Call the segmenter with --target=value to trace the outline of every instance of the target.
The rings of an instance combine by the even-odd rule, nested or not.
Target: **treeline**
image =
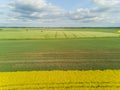
[[[0,27],[1,28],[119,28],[120,30],[120,27]]]

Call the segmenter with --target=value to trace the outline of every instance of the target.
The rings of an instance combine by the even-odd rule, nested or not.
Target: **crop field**
[[[65,39],[71,38],[69,39],[73,38],[78,39],[76,38],[81,38],[88,37],[86,38],[93,37],[119,37],[120,35],[114,32],[106,32],[98,31],[100,32],[96,31],[91,31],[85,30],[87,31],[80,30],[82,31],[78,30],[72,30],[60,29],[56,30],[56,29],[51,30],[47,29],[36,29],[38,30],[34,29],[36,30],[32,29],[20,29],[16,30],[15,28],[13,29],[6,29],[0,30],[0,39],[2,40],[9,39],[7,40],[11,39],[15,40],[16,39],[22,39],[20,40],[24,39],[22,40],[27,39],[62,39],[60,38]]]
[[[27,72],[14,72],[0,73],[0,90],[119,90],[120,88],[120,78],[119,80],[120,75],[120,71],[113,70],[107,70],[103,71],[97,70],[95,71],[41,71],[35,72],[37,71]]]
[[[0,71],[9,71],[36,70],[87,70],[91,69],[95,70],[100,69],[102,70],[107,69],[119,69],[120,67],[120,42],[120,38],[86,38],[82,39],[76,39],[56,40],[1,40],[0,45]]]
[[[52,29],[32,28],[3,28],[0,32],[0,71],[18,71],[45,70],[93,70],[116,69],[120,69],[120,42],[120,38],[119,36],[120,34],[116,33],[116,29],[111,30],[111,29],[92,29],[72,29]]]
[[[0,73],[0,90],[36,90],[36,88],[42,90],[89,90],[90,87],[93,90],[97,90],[95,89],[101,90],[105,89],[106,90],[120,90],[120,79],[118,78],[120,75],[120,34],[117,32],[118,28],[1,28],[0,31]]]

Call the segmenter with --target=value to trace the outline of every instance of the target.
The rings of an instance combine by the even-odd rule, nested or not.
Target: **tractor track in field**
[[[59,53],[57,54],[71,53],[77,53],[75,54],[80,53],[104,53],[108,54],[106,53],[110,54],[108,53],[114,54],[118,54],[116,53],[120,54],[120,51],[118,50],[44,50],[40,51],[36,51],[24,52],[10,52],[4,53],[0,53],[0,55],[9,54],[13,55],[12,54],[18,55],[16,54],[48,54],[50,53],[53,54],[51,53],[56,54]]]
[[[90,88],[88,89],[92,88],[90,89],[97,88],[103,88],[101,89],[105,88],[103,89],[108,88],[120,88],[120,83],[118,82],[65,82],[59,83],[55,82],[57,83],[53,82],[55,83],[31,83],[17,84],[12,84],[4,85],[0,86],[2,88],[4,88],[8,87],[12,89],[13,88],[19,87],[18,88],[18,89],[22,88],[20,89],[25,89],[25,85],[27,89],[27,86],[29,90],[30,89],[34,90],[32,89],[36,90],[37,88],[40,89],[57,89],[64,88],[65,89],[72,88],[76,89],[76,88],[80,89],[81,88]],[[9,89],[4,89],[7,90]]]
[[[83,61],[78,60],[66,59],[58,59],[52,60],[54,59],[50,60],[19,60],[21,61],[14,60],[4,61],[6,60],[1,60],[0,63],[16,63],[21,62],[19,63],[25,62],[29,62],[27,63],[32,62],[38,63],[37,62],[41,63],[39,62],[44,63],[120,63],[120,61],[116,59],[117,60],[112,59],[109,61],[103,61],[103,59],[97,59],[102,61],[97,61],[92,59],[91,61],[84,61],[82,60],[86,60],[87,59],[83,59],[81,60]]]

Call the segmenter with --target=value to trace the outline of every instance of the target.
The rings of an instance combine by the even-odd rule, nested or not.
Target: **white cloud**
[[[120,0],[92,0],[94,1],[94,5],[90,8],[80,7],[73,10],[66,10],[61,8],[61,7],[54,5],[51,3],[49,3],[49,0],[11,0],[8,5],[1,5],[0,8],[0,20],[3,22],[8,23],[7,25],[12,24],[10,25],[27,26],[40,26],[38,25],[45,26],[78,26],[93,25],[93,26],[98,24],[98,26],[101,25],[105,24],[109,25],[114,24],[114,25],[119,23],[120,21]]]
[[[89,9],[78,8],[80,9],[76,9],[75,11],[70,11],[69,13],[69,17],[74,20],[80,20],[88,18],[91,18],[95,16],[91,14]]]
[[[108,7],[114,6],[120,4],[120,0],[95,0],[93,1],[99,5],[105,6],[107,7],[110,6]]]
[[[13,14],[17,17],[15,18],[26,19],[49,19],[54,18],[60,16],[58,17],[62,16],[61,17],[65,14],[62,13],[64,13],[62,9],[61,8],[51,4],[52,3],[49,3],[45,0],[36,0],[38,1],[34,0],[17,0],[15,1],[10,3],[9,5],[12,11],[13,11],[12,14]]]
[[[79,21],[87,23],[92,22],[104,22],[108,20],[108,17],[106,13],[103,12],[105,11],[101,11],[99,12],[98,10],[91,8],[92,9],[87,8],[89,9],[84,8],[86,9],[82,8],[80,8],[74,11],[69,12],[69,18],[73,20]],[[102,13],[101,14],[101,12],[102,12]]]

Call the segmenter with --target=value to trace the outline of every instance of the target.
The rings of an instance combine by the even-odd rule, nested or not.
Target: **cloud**
[[[76,20],[80,20],[96,17],[92,14],[90,14],[90,10],[88,9],[78,8],[80,9],[78,9],[74,11],[70,11],[69,14],[70,19]]]
[[[8,2],[9,4],[4,5],[0,5],[0,18],[2,22],[8,23],[7,25],[11,24],[13,25],[17,25],[26,26],[24,25],[31,26],[40,26],[38,25],[45,26],[79,26],[84,25],[82,26],[89,25],[93,25],[94,27],[94,23],[96,26],[97,24],[102,26],[103,24],[104,23],[109,25],[110,23],[114,24],[119,23],[120,17],[120,0],[89,0],[94,2],[88,9],[87,6],[82,7],[82,6],[77,8],[73,10],[65,10],[65,8],[60,7],[55,4],[50,3],[50,0],[12,0]]]
[[[119,10],[120,6],[120,0],[93,0],[95,4],[95,8],[94,6],[93,11],[100,13],[110,13],[108,14],[119,13],[120,12],[120,8]]]
[[[58,22],[62,20],[64,21],[66,20],[77,21],[89,23],[90,22],[106,22],[110,21],[113,12],[116,12],[120,9],[116,9],[120,1],[116,0],[93,0],[95,4],[95,6],[91,8],[78,8],[75,10],[67,11],[57,6],[50,3],[46,0],[17,0],[12,2],[8,5],[9,7],[11,12],[9,13],[10,19],[8,20],[15,21],[19,20],[31,22],[35,20],[41,22]]]
[[[119,4],[120,4],[120,0],[94,0],[95,3],[99,5],[101,5],[107,7],[115,6]]]
[[[93,0],[95,5],[94,7],[90,8],[79,8],[73,11],[70,11],[68,15],[69,18],[76,21],[87,23],[92,22],[96,23],[97,22],[101,23],[105,22],[108,23],[114,23],[112,22],[117,23],[118,23],[117,19],[118,20],[120,19],[119,15],[120,15],[119,11],[120,13],[119,4],[120,6],[120,1],[116,0]]]
[[[70,19],[83,22],[85,23],[94,22],[102,22],[108,19],[108,16],[106,15],[107,14],[102,11],[96,10],[98,9],[90,8],[92,9],[86,8],[88,9],[84,8],[80,8],[73,11],[70,11],[69,14],[68,13]],[[102,13],[101,14],[101,12],[102,12]]]
[[[60,17],[61,15],[61,18],[64,14],[62,13],[64,13],[62,9],[61,8],[51,4],[52,3],[49,3],[45,0],[16,0],[16,1],[9,3],[9,6],[12,11],[11,15],[12,14],[15,14],[13,15],[17,17],[16,18],[24,19],[28,20],[26,19],[32,19],[30,20],[37,19],[46,19],[57,18],[58,16]]]

